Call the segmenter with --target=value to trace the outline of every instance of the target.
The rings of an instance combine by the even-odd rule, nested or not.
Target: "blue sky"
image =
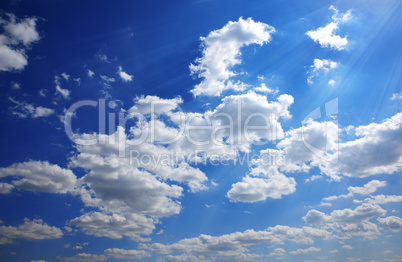
[[[157,1],[38,1],[12,0],[0,4],[0,144],[0,261],[341,261],[402,261],[401,175],[402,153],[401,73],[402,69],[402,6],[398,0],[374,1],[224,1],[196,0],[175,2]]]

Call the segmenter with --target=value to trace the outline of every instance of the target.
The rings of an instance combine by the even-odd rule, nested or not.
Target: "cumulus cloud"
[[[290,178],[279,172],[277,165],[281,165],[280,155],[278,155],[278,151],[268,149],[260,151],[260,156],[251,163],[254,165],[249,174],[240,182],[233,184],[227,195],[230,200],[236,202],[250,202],[250,203],[264,200],[268,198],[279,199],[284,195],[288,195],[292,193],[296,190],[296,183],[293,177]]]
[[[23,101],[19,101],[9,97],[10,101],[16,105],[10,108],[11,113],[21,118],[26,118],[28,117],[33,118],[46,117],[51,115],[54,114],[54,110],[46,107],[38,106],[37,107],[32,104],[29,104]]]
[[[387,228],[391,229],[391,230],[396,232],[402,229],[402,219],[398,217],[394,216],[388,216],[390,217],[380,218],[377,219],[380,225]]]
[[[310,66],[310,70],[308,71],[309,77],[308,75],[307,81],[309,84],[313,84],[313,82],[314,78],[318,76],[320,71],[325,71],[323,72],[327,73],[332,69],[336,68],[338,65],[339,64],[335,62],[330,60],[324,59],[316,59],[318,58],[314,59],[314,64]],[[335,82],[334,80],[331,81]]]
[[[350,192],[347,194],[336,196],[332,196],[324,198],[323,197],[323,201],[332,201],[341,198],[350,198],[354,196],[356,194],[364,195],[368,195],[373,193],[377,191],[378,188],[387,186],[385,181],[372,180],[366,184],[362,187],[355,187],[349,186],[347,190]]]
[[[298,244],[313,244],[315,239],[327,239],[332,235],[324,230],[309,227],[295,228],[277,225],[260,231],[248,230],[243,232],[239,232],[218,236],[200,235],[199,237],[184,239],[169,245],[165,245],[160,243],[146,244],[139,244],[140,248],[162,254],[170,254],[173,252],[185,253],[182,255],[202,256],[220,259],[226,259],[235,260],[233,259],[246,260],[261,257],[261,255],[249,252],[248,247],[255,246],[263,243],[272,245],[277,244],[282,244],[287,241],[294,242]]]
[[[13,14],[8,13],[5,17],[0,17],[0,25],[4,31],[0,36],[0,71],[22,70],[28,63],[28,57],[25,52],[30,48],[31,44],[36,42],[41,38],[36,30],[36,23],[37,19],[35,17],[20,19]]]
[[[127,250],[116,248],[111,248],[104,250],[105,254],[107,257],[111,257],[119,259],[140,259],[145,257],[149,257],[152,255],[147,252],[143,250]]]
[[[368,125],[356,127],[354,130],[357,137],[355,140],[347,141],[339,144],[339,154],[330,156],[329,160],[338,157],[338,164],[332,164],[323,161],[320,167],[323,172],[330,176],[335,176],[339,174],[354,177],[366,177],[377,174],[391,174],[399,171],[402,167],[402,148],[394,145],[402,144],[402,113],[399,113],[387,119],[380,123],[372,123]]]
[[[51,239],[57,239],[62,237],[63,233],[59,228],[50,226],[42,221],[41,219],[37,219],[29,220],[28,218],[24,218],[24,223],[16,227],[12,226],[0,226],[0,234],[1,238],[0,238],[3,243],[12,243],[16,239],[34,240]]]
[[[120,65],[118,68],[118,73],[123,82],[131,82],[134,76],[132,75],[130,75],[123,71],[122,67]]]
[[[271,35],[276,29],[266,24],[260,22],[256,22],[250,18],[247,19],[239,18],[239,20],[234,22],[230,21],[221,29],[210,32],[207,37],[201,37],[202,45],[203,49],[202,53],[202,57],[196,59],[194,64],[190,65],[191,74],[199,76],[203,80],[191,90],[194,96],[204,95],[209,96],[218,96],[224,91],[229,89],[238,90],[243,90],[246,85],[239,81],[235,82],[229,79],[239,74],[233,71],[234,66],[241,63],[240,57],[241,55],[240,49],[244,46],[255,44],[263,45],[271,40]]]
[[[0,194],[7,194],[11,193],[14,187],[14,185],[6,183],[0,183]]]
[[[335,180],[340,180],[341,176],[360,177],[366,177],[378,174],[393,174],[402,169],[402,148],[393,145],[402,143],[402,113],[399,113],[378,124],[374,123],[365,126],[353,127],[349,127],[349,133],[353,132],[356,138],[354,140],[338,142],[338,132],[340,132],[336,123],[331,121],[319,123],[312,120],[307,120],[302,127],[290,130],[285,133],[285,138],[279,142],[277,146],[283,153],[286,160],[286,165],[281,166],[279,170],[288,172],[295,171],[302,171],[307,172],[313,167],[319,167],[322,173],[327,175]]]
[[[318,252],[322,250],[319,248],[313,247],[309,247],[311,248],[302,249],[298,249],[295,251],[288,252],[293,255],[303,254],[307,254],[311,252]]]
[[[377,205],[369,203],[364,203],[353,210],[347,208],[342,210],[335,210],[330,214],[328,215],[324,213],[313,209],[309,211],[303,219],[306,223],[314,225],[320,225],[324,228],[329,228],[347,237],[359,235],[364,236],[364,238],[371,239],[380,234],[376,225],[368,220],[385,215],[386,211]]]
[[[61,168],[57,165],[53,165],[47,162],[35,161],[26,162],[15,164],[5,168],[0,168],[0,177],[12,177],[12,184],[18,189],[36,192],[55,193],[66,193],[71,190],[72,190],[76,182],[76,177],[71,170]]]
[[[350,11],[344,14],[338,14],[338,10],[337,10],[331,5],[330,9],[335,11],[335,15],[332,17],[332,21],[324,27],[320,27],[315,30],[308,31],[306,34],[314,41],[318,43],[323,47],[329,47],[338,50],[343,50],[348,43],[347,36],[342,37],[334,33],[339,29],[339,23],[348,21],[351,17]]]

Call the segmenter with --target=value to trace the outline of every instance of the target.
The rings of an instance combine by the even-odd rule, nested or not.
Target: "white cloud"
[[[13,82],[12,83],[12,88],[15,89],[21,89],[21,87],[19,83]]]
[[[337,150],[338,146],[338,127],[336,123],[327,121],[322,123],[311,120],[308,120],[304,122],[302,127],[288,131],[285,135],[285,139],[280,141],[277,146],[283,153],[287,163],[279,168],[284,171],[308,171],[312,166],[317,165],[322,161],[322,158],[326,158],[328,153]]]
[[[392,101],[397,100],[401,100],[402,98],[402,93],[396,93],[392,94],[392,95],[390,99]]]
[[[29,49],[31,44],[38,41],[40,38],[38,33],[36,30],[36,18],[29,18],[19,19],[13,14],[7,14],[7,19],[0,18],[0,25],[4,30],[0,37],[0,71],[4,71],[19,70],[23,69],[28,63],[27,59],[26,50]]]
[[[29,117],[34,118],[42,117],[46,117],[51,115],[54,114],[54,110],[49,108],[47,108],[40,106],[36,107],[32,104],[29,104],[23,101],[18,101],[10,97],[9,96],[9,100],[15,104],[15,106],[10,108],[12,112],[12,114],[16,115],[21,118],[25,118]]]
[[[262,83],[260,86],[256,87],[252,90],[256,91],[254,92],[265,93],[267,94],[274,93],[274,94],[278,91],[274,91],[274,90],[267,87],[265,83]]]
[[[386,227],[392,230],[397,232],[398,231],[402,229],[402,219],[398,217],[394,216],[390,216],[388,217],[382,218],[378,218],[379,224],[384,227]]]
[[[329,228],[347,237],[350,237],[360,235],[367,239],[371,239],[380,234],[376,225],[368,221],[373,218],[382,216],[386,214],[386,211],[377,205],[366,203],[364,203],[353,210],[347,208],[342,210],[335,210],[329,215],[313,209],[309,211],[303,219],[306,223],[314,225],[320,225],[324,228]]]
[[[0,168],[0,177],[7,177],[12,176],[13,179],[11,183],[16,187],[22,190],[37,192],[54,193],[66,193],[71,190],[76,182],[76,177],[71,170],[61,168],[57,165],[52,165],[47,162],[33,161],[18,163],[5,168]]]
[[[345,14],[337,15],[338,11],[331,6],[330,9],[335,10],[336,14],[332,18],[333,21],[328,24],[324,27],[320,27],[315,30],[308,31],[306,34],[313,40],[321,45],[321,47],[329,47],[338,50],[343,50],[348,43],[347,36],[343,37],[335,34],[335,31],[338,30],[340,22],[345,22],[349,20],[351,16],[350,10]]]
[[[277,248],[275,249],[270,253],[266,256],[275,256],[279,257],[286,256],[286,250],[285,250],[282,248]]]
[[[118,68],[118,73],[121,78],[123,81],[124,82],[131,82],[134,76],[132,75],[130,75],[123,71],[122,67],[120,65]]]
[[[111,248],[104,250],[105,254],[107,257],[111,257],[119,259],[140,259],[145,257],[149,257],[152,255],[147,252],[143,250],[127,250],[116,248]]]
[[[353,247],[349,245],[344,245],[343,244],[342,249],[346,249],[349,250],[353,249]]]
[[[2,238],[2,242],[11,243],[15,239],[35,240],[50,239],[57,239],[62,237],[63,233],[59,228],[50,226],[42,221],[41,219],[36,219],[30,220],[25,217],[24,223],[16,227],[12,226],[0,226],[0,235],[3,239]]]
[[[56,94],[59,93],[65,99],[69,99],[70,93],[71,92],[70,90],[61,88],[60,81],[60,77],[56,75],[54,80],[56,92]],[[65,74],[67,76],[61,76],[67,81],[69,76],[64,73],[61,75]]]
[[[254,166],[250,171],[249,175],[243,178],[241,182],[233,184],[227,195],[230,200],[236,202],[253,202],[262,201],[268,198],[279,199],[284,195],[288,195],[292,193],[296,190],[296,183],[293,177],[287,177],[278,171],[278,169],[273,162],[278,160],[277,151],[269,149],[265,150],[262,150],[258,159],[253,161]]]
[[[328,81],[328,85],[331,86],[335,86],[336,85],[336,81],[332,79]]]
[[[258,254],[250,253],[248,247],[258,245],[263,243],[272,245],[277,244],[282,244],[286,241],[291,241],[300,244],[313,244],[315,239],[326,239],[330,237],[330,233],[324,230],[309,227],[295,228],[280,225],[259,231],[249,230],[242,232],[236,232],[229,234],[218,236],[200,235],[199,237],[183,239],[175,243],[168,245],[158,243],[148,244],[140,244],[139,247],[150,251],[162,254],[169,254],[173,252],[180,252],[186,255],[202,256],[211,257],[219,259],[240,260],[248,260],[262,256]]]
[[[14,185],[6,183],[0,183],[0,194],[7,194],[11,193],[14,187]]]
[[[373,123],[366,126],[360,126],[354,129],[357,137],[355,140],[339,143],[339,155],[330,155],[327,160],[338,158],[337,164],[331,164],[323,160],[320,166],[321,170],[326,174],[334,177],[340,174],[353,177],[366,177],[377,174],[391,174],[396,172],[402,168],[402,147],[394,146],[402,143],[402,136],[400,135],[402,131],[402,112],[384,120],[381,124]]]
[[[313,247],[309,247],[311,248],[302,249],[298,249],[295,251],[290,251],[292,252],[288,252],[293,255],[302,254],[307,254],[311,252],[318,252],[322,250],[319,248]]]
[[[202,53],[202,57],[196,59],[194,64],[190,65],[191,74],[196,75],[203,80],[191,91],[195,97],[200,95],[213,96],[218,96],[224,91],[229,89],[242,90],[245,88],[245,84],[239,81],[235,82],[229,79],[239,74],[231,70],[234,66],[241,63],[240,57],[241,55],[240,49],[244,46],[255,44],[263,45],[271,40],[271,34],[276,30],[272,27],[263,23],[253,21],[250,17],[246,20],[240,18],[235,22],[230,21],[221,29],[210,32],[207,37],[201,37],[202,45],[203,49]]]
[[[70,76],[69,74],[68,76],[68,74],[64,72],[64,73],[61,74],[61,75],[67,82],[69,80]]]
[[[92,78],[95,74],[92,70],[88,69],[87,70],[87,74],[89,78]]]
[[[59,262],[101,262],[107,260],[107,257],[103,255],[99,255],[84,253],[79,253],[72,257],[57,257],[59,260]]]
[[[347,190],[350,192],[347,194],[336,196],[332,196],[324,198],[323,201],[332,201],[341,198],[350,198],[352,197],[356,194],[364,195],[368,195],[373,193],[376,192],[378,188],[387,186],[385,181],[372,180],[366,184],[362,187],[355,187],[349,186]]]
[[[316,59],[318,58],[314,59],[314,64],[309,67],[312,68],[308,71],[309,77],[308,76],[307,81],[309,84],[313,84],[314,80],[314,78],[318,76],[320,71],[325,71],[323,72],[327,73],[332,69],[336,68],[338,65],[339,64],[335,62],[330,60],[324,59]],[[330,80],[332,84],[336,84],[334,80]]]
[[[402,196],[390,195],[384,195],[380,194],[382,195],[370,196],[370,198],[366,198],[364,201],[369,203],[376,204],[384,204],[391,203],[402,202]]]
[[[213,262],[216,260],[214,259],[206,259],[205,256],[199,255],[201,256],[185,255],[181,255],[175,256],[169,255],[158,259],[157,262]]]
[[[148,240],[141,237],[141,235],[147,235],[151,234],[154,228],[154,223],[158,222],[150,218],[148,218],[143,215],[133,214],[125,215],[113,214],[109,215],[98,212],[93,212],[91,213],[87,213],[79,217],[72,219],[69,224],[83,229],[84,232],[89,235],[94,235],[100,237],[107,237],[113,239],[120,239],[124,236],[130,237],[133,241],[141,241]]]

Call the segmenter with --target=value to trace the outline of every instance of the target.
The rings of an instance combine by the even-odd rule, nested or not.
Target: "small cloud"
[[[64,97],[62,98],[69,99],[70,93],[71,92],[67,89],[64,89],[62,88],[58,85],[56,85],[56,93],[59,93]]]
[[[346,249],[349,250],[353,249],[353,247],[349,245],[344,245],[343,244],[342,249]]]
[[[165,232],[161,229],[160,231],[155,234],[159,235],[163,234],[163,232]]]
[[[402,98],[402,93],[396,93],[392,94],[392,95],[390,99],[392,101],[397,100],[401,100]]]
[[[21,87],[19,83],[14,82],[10,83],[13,85],[11,86],[13,90],[14,89],[21,89]]]
[[[87,74],[89,78],[92,78],[95,74],[92,70],[88,69],[87,70]]]
[[[329,79],[328,85],[331,86],[335,86],[336,85],[336,81],[332,79],[330,81]]]
[[[133,77],[133,75],[130,75],[123,71],[122,67],[120,65],[118,68],[118,73],[121,78],[123,81],[124,82],[128,82],[132,81]]]
[[[40,90],[39,91],[39,95],[45,97],[47,94],[47,90],[46,89],[42,89]]]
[[[61,76],[67,81],[68,81],[70,77],[71,76],[66,73],[62,73]]]

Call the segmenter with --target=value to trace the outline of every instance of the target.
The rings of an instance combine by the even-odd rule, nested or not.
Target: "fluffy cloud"
[[[308,72],[309,76],[307,80],[307,81],[309,84],[313,84],[313,79],[319,75],[319,71],[324,71],[325,73],[330,72],[328,71],[335,68],[339,65],[335,62],[330,60],[324,59],[314,59],[314,64],[310,66],[311,68]]]
[[[118,73],[123,82],[131,82],[134,76],[132,75],[130,75],[123,71],[122,67],[120,65],[118,68]]]
[[[130,237],[133,240],[137,241],[144,240],[140,235],[148,235],[152,233],[155,221],[151,218],[148,218],[143,215],[132,214],[128,214],[124,216],[116,214],[109,215],[98,212],[93,212],[91,213],[87,213],[79,217],[72,219],[68,224],[82,228],[85,233],[89,235],[94,235],[100,237],[108,237],[114,239],[120,239],[124,236]]]
[[[227,196],[231,201],[238,202],[248,202],[250,203],[264,200],[268,198],[279,199],[284,195],[292,194],[296,189],[296,183],[293,178],[289,178],[281,174],[271,175],[268,179],[260,178],[256,178],[248,176],[244,177],[241,182],[236,183],[232,185],[232,187],[227,194]]]
[[[158,243],[148,244],[140,244],[140,248],[162,254],[169,254],[173,252],[179,252],[184,253],[184,255],[213,257],[218,259],[247,260],[261,256],[257,254],[250,253],[247,247],[257,245],[264,243],[269,244],[282,244],[286,241],[291,241],[300,244],[313,244],[315,239],[326,239],[330,237],[330,233],[324,230],[309,227],[295,228],[284,226],[276,226],[260,231],[249,230],[242,232],[237,232],[225,235],[217,236],[201,235],[195,238],[184,239],[170,245],[166,245]]]
[[[327,154],[330,152],[336,151],[338,146],[338,127],[336,123],[327,121],[322,123],[311,120],[308,120],[304,122],[302,127],[288,131],[285,135],[285,138],[279,142],[277,146],[283,153],[284,159],[286,159],[286,165],[281,166],[281,170],[288,171],[308,171],[313,166],[318,165],[322,160],[327,158]]]
[[[364,203],[353,210],[347,208],[342,210],[335,210],[329,215],[313,209],[309,211],[303,219],[307,224],[320,225],[324,228],[329,228],[347,237],[359,235],[363,236],[368,239],[374,238],[375,236],[380,234],[376,225],[368,221],[373,218],[382,216],[386,214],[386,211],[377,205],[366,203]]]
[[[202,95],[213,96],[218,96],[224,91],[229,89],[242,90],[245,88],[245,84],[239,81],[234,83],[230,78],[239,74],[231,70],[233,67],[241,63],[240,57],[241,53],[240,51],[241,47],[256,44],[262,45],[270,41],[271,35],[276,29],[264,23],[253,21],[250,17],[246,20],[240,18],[235,22],[230,21],[221,29],[210,32],[207,37],[201,37],[202,45],[203,46],[202,57],[196,59],[194,64],[190,65],[191,73],[203,79],[191,92],[196,96]]]
[[[55,76],[55,80],[54,81],[55,85],[56,93],[60,94],[64,99],[69,99],[71,91],[70,90],[61,88],[60,82],[60,78],[59,76]],[[68,75],[64,73],[63,72],[62,77],[67,81],[69,76],[70,75]]]
[[[250,171],[249,175],[243,178],[241,182],[233,184],[227,195],[230,200],[236,202],[255,202],[264,200],[267,198],[279,199],[284,195],[292,194],[296,189],[296,183],[293,177],[287,177],[278,171],[278,165],[283,164],[281,161],[280,156],[276,150],[267,149],[260,152],[259,158],[252,161],[253,167]]]
[[[378,195],[374,196],[370,196],[370,198],[366,198],[364,201],[368,203],[377,204],[384,204],[391,203],[402,202],[402,196],[390,195]]]
[[[333,48],[337,50],[343,50],[348,43],[347,36],[343,37],[335,34],[335,31],[338,30],[340,22],[344,22],[350,19],[351,15],[350,16],[350,11],[344,14],[338,15],[338,11],[331,5],[330,9],[334,10],[335,14],[332,18],[333,21],[328,24],[324,27],[320,27],[315,30],[308,31],[306,34],[313,40],[321,45],[321,47],[328,47]]]
[[[339,159],[337,164],[331,164],[327,162],[323,162],[320,166],[321,170],[328,175],[333,176],[340,174],[353,177],[365,177],[377,174],[391,174],[396,172],[402,168],[402,147],[394,146],[402,143],[402,113],[399,113],[387,119],[380,124],[372,123],[366,126],[360,126],[354,129],[357,139],[339,144],[339,155],[333,155],[328,158],[330,160],[337,158]]]
[[[12,176],[13,178],[12,184],[19,189],[36,192],[55,193],[66,193],[71,190],[72,190],[76,182],[76,177],[71,170],[61,168],[57,165],[52,165],[47,162],[35,161],[30,161],[28,162],[18,163],[5,168],[0,168],[0,178]]]
[[[292,252],[288,252],[293,255],[302,254],[307,254],[311,252],[318,252],[322,250],[319,248],[313,247],[309,247],[311,248],[302,249],[298,249],[295,251],[290,251]]]
[[[356,137],[354,140],[338,142],[338,132],[340,132],[335,122],[325,122],[319,123],[312,120],[306,120],[302,127],[288,131],[285,135],[285,139],[281,140],[277,146],[283,153],[286,160],[286,165],[281,166],[279,170],[288,172],[293,171],[302,171],[307,172],[313,167],[319,167],[322,173],[327,175],[335,180],[339,180],[341,175],[353,177],[366,177],[378,174],[392,174],[402,169],[402,148],[393,145],[402,144],[402,113],[398,113],[390,118],[386,119],[381,124],[373,123],[365,126],[353,127],[349,128],[349,133],[354,132]]]
[[[37,240],[48,239],[56,239],[60,238],[63,234],[59,228],[50,226],[42,221],[41,219],[36,219],[30,220],[25,218],[23,224],[16,227],[10,226],[0,226],[0,237],[1,235],[0,241],[4,243],[11,243],[15,239]]]
[[[0,194],[7,194],[11,193],[14,187],[14,185],[6,183],[0,183]]]
[[[119,259],[140,259],[146,257],[150,257],[151,255],[147,252],[143,250],[127,250],[116,248],[111,248],[104,250],[105,254],[107,257],[111,257]]]
[[[402,229],[402,219],[398,217],[394,216],[389,216],[391,217],[380,218],[376,219],[378,220],[380,225],[384,227],[386,227],[394,231],[398,231]]]
[[[12,114],[16,115],[21,118],[25,118],[29,117],[34,118],[42,117],[46,117],[51,115],[54,114],[54,110],[49,108],[47,108],[40,106],[36,107],[32,104],[29,104],[23,101],[18,101],[10,97],[9,98],[10,101],[15,104],[15,106],[10,108],[10,111],[12,111]]]
[[[27,59],[26,50],[29,49],[31,44],[38,41],[40,38],[38,33],[36,30],[36,18],[31,18],[19,19],[13,14],[6,14],[7,18],[0,17],[0,25],[4,31],[0,36],[0,71],[4,71],[19,70],[23,69],[28,63]]]
[[[341,198],[348,198],[352,197],[356,194],[364,195],[368,195],[373,193],[377,191],[378,188],[387,186],[385,181],[372,180],[366,184],[362,187],[355,187],[349,186],[347,190],[350,192],[347,194],[336,196],[332,196],[324,198],[323,201],[332,201]]]

